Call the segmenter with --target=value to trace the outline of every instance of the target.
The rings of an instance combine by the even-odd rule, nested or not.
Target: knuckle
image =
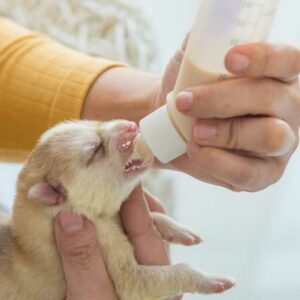
[[[200,88],[196,88],[194,94],[196,102],[194,103],[197,105],[201,105],[203,101],[201,100],[206,99],[211,99],[213,95],[213,92],[211,87],[209,86],[203,86]]]
[[[210,98],[214,95],[214,91],[211,85],[204,85],[206,86],[202,86],[197,95],[199,97],[197,97],[198,99],[202,98],[202,96],[205,98]]]
[[[224,116],[231,116],[233,111],[236,111],[235,106],[236,104],[234,100],[235,82],[226,81],[224,82],[220,82],[216,84],[210,84],[202,86],[198,91],[196,99],[200,104],[198,107],[198,113],[205,118],[224,118]]]
[[[282,120],[271,120],[269,123],[269,134],[267,134],[265,141],[267,150],[269,151],[271,155],[278,156],[284,155],[288,152],[295,146],[296,142],[296,138],[294,134],[288,124]]]
[[[273,47],[270,45],[265,45],[265,44],[261,47],[262,51],[262,55],[260,60],[259,63],[261,67],[261,70],[262,74],[266,74],[269,73],[271,68],[272,68],[272,63],[273,51]]]
[[[222,88],[216,88],[216,84],[212,84],[210,85],[206,85],[201,87],[196,95],[196,100],[198,103],[202,103],[201,107],[199,107],[199,110],[205,109],[208,111],[204,112],[210,115],[215,114],[215,113],[214,110],[221,105],[224,103],[222,101],[218,101],[218,99],[223,98],[222,93],[223,95],[223,91]],[[211,107],[216,107],[213,111]]]
[[[238,173],[237,171],[237,181],[239,186],[247,189],[251,188],[254,186],[256,186],[257,175],[254,167],[253,167],[249,165],[247,167],[245,166],[240,169]]]
[[[277,83],[275,80],[271,79],[267,78],[269,79],[264,79],[262,83],[263,85],[262,87],[263,91],[263,95],[266,100],[273,101],[270,103],[273,103],[275,97],[278,96],[278,92]]]
[[[290,116],[292,114],[289,112],[297,111],[297,100],[299,96],[298,94],[297,97],[294,93],[293,87],[290,85],[277,82],[278,87],[277,88],[277,98],[281,101],[277,101],[281,103],[281,110],[285,111],[284,110],[284,107]]]
[[[75,245],[71,244],[69,244],[65,245],[64,250],[63,248],[64,255],[66,258],[74,262],[74,261],[81,265],[85,265],[85,264],[93,255],[97,250],[98,249],[97,244],[94,240],[90,239],[87,239]]]
[[[230,149],[238,149],[239,143],[239,134],[240,128],[242,125],[242,120],[240,119],[232,119],[228,121],[228,133],[226,142],[225,142],[227,147]]]
[[[206,165],[208,162],[209,161],[214,161],[218,159],[218,157],[216,157],[216,152],[214,148],[206,147],[208,148],[201,148],[201,153],[200,151],[198,159],[202,162],[202,165]]]
[[[298,114],[300,111],[300,85],[297,85],[292,91],[291,89],[292,97],[294,99],[295,105],[296,110],[295,108],[295,110]],[[300,84],[300,80],[299,78],[299,82]]]
[[[244,192],[244,191],[241,187],[233,185],[229,185],[228,188],[229,190],[233,192],[238,193]]]
[[[192,162],[196,164],[199,167],[206,169],[206,168],[211,166],[212,165],[207,163],[210,162],[208,161],[213,162],[215,157],[215,152],[213,148],[203,147],[198,147],[195,149],[194,150],[193,145],[188,153],[190,157]]]
[[[269,112],[271,115],[276,116],[282,114],[283,111],[286,111],[286,107],[290,104],[288,102],[290,98],[291,97],[287,97],[285,86],[285,85],[275,80],[271,79],[265,79],[261,81],[261,85],[259,91],[258,89],[259,95],[263,98],[262,100],[265,105],[265,111]]]
[[[300,50],[296,47],[289,45],[283,45],[283,50],[286,55],[287,58],[289,58],[287,62],[288,64],[288,68],[294,73],[299,73],[300,71]]]
[[[159,201],[157,205],[157,212],[164,214],[168,213],[167,212],[165,205],[163,204]]]
[[[270,112],[272,115],[276,113],[277,112],[277,108],[275,104],[274,97],[274,87],[273,83],[271,79],[265,79],[260,82],[260,85],[257,91],[260,98],[265,107],[265,111],[270,111]]]
[[[293,115],[293,119],[297,120],[298,125],[299,125],[300,119],[300,87],[298,84],[294,84],[287,87],[289,95],[289,99],[291,99],[292,103]],[[299,82],[300,84],[300,80],[299,78]]]
[[[271,171],[270,174],[272,174],[269,178],[269,185],[275,184],[276,183],[281,179],[284,174],[286,168],[287,162],[287,160],[280,159],[274,158],[276,159],[269,160],[270,167],[269,167]]]
[[[293,153],[296,151],[299,145],[299,134],[296,134],[295,137],[295,142],[294,146],[292,150]]]

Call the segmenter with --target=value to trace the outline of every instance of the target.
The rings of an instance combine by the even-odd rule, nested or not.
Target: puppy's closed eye
[[[96,146],[94,150],[94,154],[93,156],[97,155],[97,153],[102,152],[103,155],[105,155],[106,149],[105,150],[105,145],[103,141],[100,141],[97,146]]]
[[[99,159],[100,159],[105,156],[106,152],[105,146],[104,142],[100,140],[99,142],[95,143],[95,144],[92,148],[91,152],[90,157],[87,164],[89,165],[93,162]]]

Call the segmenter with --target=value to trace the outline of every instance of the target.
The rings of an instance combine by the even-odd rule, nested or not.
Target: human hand
[[[176,102],[178,109],[184,114],[198,119],[192,131],[187,154],[170,163],[171,167],[189,174],[199,179],[237,191],[258,191],[278,181],[284,172],[290,158],[299,143],[300,109],[300,93],[298,75],[300,71],[300,51],[294,47],[283,45],[253,44],[234,47],[227,55],[225,62],[228,70],[237,76],[237,79],[191,88],[177,96]],[[183,51],[179,51],[168,66],[159,95],[160,101],[164,101],[168,92],[173,89],[183,55]],[[247,60],[237,54],[246,56]]]
[[[138,186],[132,193],[126,202],[123,203],[121,210],[121,219],[125,230],[135,250],[135,255],[138,263],[142,265],[170,265],[169,248],[169,244],[165,242],[154,226],[149,212],[156,212],[165,213],[164,208],[160,201],[147,192],[143,190],[141,186]]]
[[[144,192],[140,184],[132,193],[126,202],[123,203],[121,210],[121,218],[125,231],[135,250],[135,256],[139,264],[144,265],[161,266],[171,264],[169,253],[169,243],[165,241],[157,230],[150,215],[150,212],[166,213],[164,207],[160,201],[152,195],[145,190]],[[182,299],[181,294],[172,298],[172,300],[178,300]],[[185,241],[181,241],[183,245]]]
[[[101,251],[101,247],[96,238],[96,231],[94,226],[87,218],[71,213],[60,213],[55,220],[55,236],[59,252],[61,257],[67,285],[67,300],[88,299],[108,299],[118,299],[112,282],[108,274]],[[121,218],[128,236],[134,247],[137,261],[143,265],[170,265],[169,250],[168,244],[162,238],[153,225],[150,215],[150,211],[163,213],[164,209],[161,203],[155,198],[147,192],[143,192],[141,185],[133,191],[133,192],[121,209]],[[59,195],[55,195],[50,199],[48,204],[55,205],[62,202],[63,198]],[[173,299],[182,299],[179,296]],[[44,198],[44,202],[48,203]]]
[[[97,242],[96,230],[91,221],[86,218],[76,214],[70,213],[60,213],[55,220],[55,236],[57,245],[61,258],[64,271],[67,288],[66,300],[79,300],[88,299],[101,300],[105,299],[110,300],[117,300],[118,298],[111,280],[108,274],[101,250],[101,245]]]

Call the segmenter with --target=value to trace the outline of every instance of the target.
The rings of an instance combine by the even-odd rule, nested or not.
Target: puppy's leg
[[[147,266],[138,266],[133,277],[127,277],[124,283],[125,287],[121,287],[121,300],[134,300],[141,299],[145,300],[162,299],[185,293],[197,293],[206,294],[221,293],[233,287],[235,284],[234,280],[227,277],[206,274],[192,268],[184,264],[159,267]]]
[[[95,221],[96,226],[98,230],[98,237],[102,246],[102,250],[107,267],[116,288],[118,294],[122,300],[158,300],[185,293],[220,293],[230,288],[234,285],[234,281],[225,277],[208,275],[183,264],[167,266],[142,266],[137,264],[134,255],[134,250],[127,237],[120,229],[119,225],[111,220],[106,220],[100,219]]]
[[[173,243],[187,245],[187,246],[192,245],[198,244],[203,241],[201,237],[197,234],[187,227],[178,223],[171,218],[163,214],[159,213],[151,213],[152,218],[153,222],[163,238],[167,241]]]

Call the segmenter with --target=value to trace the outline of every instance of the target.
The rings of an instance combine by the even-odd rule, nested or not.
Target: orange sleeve
[[[4,18],[0,18],[0,160],[19,160],[33,148],[40,135],[46,130],[61,121],[80,118],[81,112],[85,98],[93,82],[105,71],[110,68],[125,65],[120,63],[100,58],[91,57],[72,50],[42,35],[23,28]]]

